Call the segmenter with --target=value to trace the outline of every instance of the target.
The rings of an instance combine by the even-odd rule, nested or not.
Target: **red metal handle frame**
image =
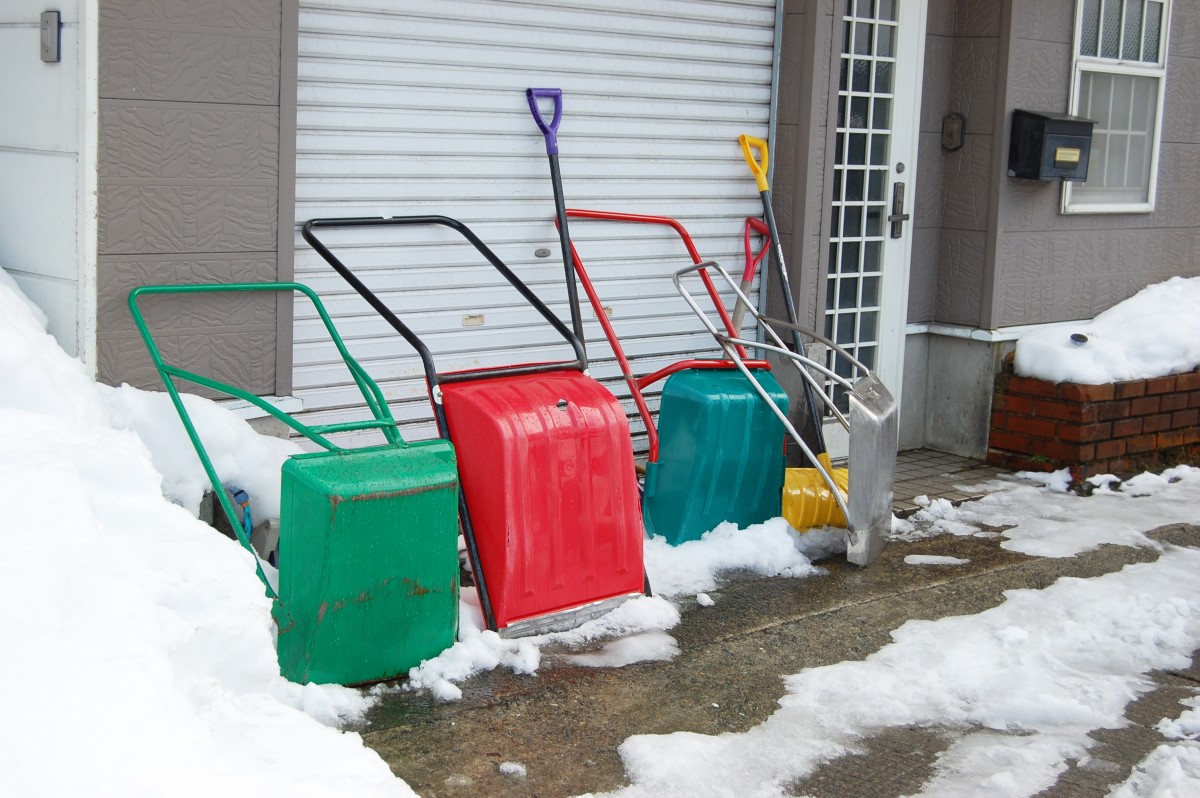
[[[688,368],[731,368],[735,365],[730,361],[696,360],[681,361],[640,379],[634,377],[630,364],[573,242],[570,247],[576,274],[582,285],[590,303],[619,364],[636,406],[646,428],[648,443],[648,462],[658,462],[659,439],[652,415],[642,392],[643,388],[675,372]],[[594,220],[657,224],[669,227],[679,235],[693,262],[697,265],[703,261],[690,236],[680,222],[669,217],[582,209],[566,209],[566,216]],[[733,337],[738,335],[713,283],[706,270],[700,269],[701,278],[722,322]],[[748,361],[751,367],[771,368],[765,361]],[[747,355],[742,345],[737,345],[739,355],[744,359]]]
[[[644,388],[679,371],[690,369],[710,370],[735,368],[736,364],[727,360],[693,359],[680,361],[670,365],[637,380],[638,388]],[[743,360],[744,365],[748,368],[755,369],[771,370],[771,365],[765,360]]]

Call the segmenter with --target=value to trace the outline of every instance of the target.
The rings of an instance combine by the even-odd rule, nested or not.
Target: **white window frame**
[[[1081,55],[1083,13],[1085,0],[1076,0],[1075,19],[1072,41],[1072,78],[1070,94],[1070,113],[1078,115],[1081,96],[1080,86],[1084,72],[1157,78],[1158,84],[1155,121],[1152,136],[1147,200],[1143,202],[1105,203],[1073,201],[1073,195],[1081,190],[1078,185],[1068,181],[1063,182],[1060,211],[1064,214],[1149,213],[1155,210],[1158,168],[1161,146],[1161,135],[1165,98],[1166,76],[1172,0],[1164,0],[1160,36],[1159,61],[1155,63]],[[1119,0],[1122,4],[1120,52],[1124,49],[1125,13],[1128,0]],[[1106,5],[1117,0],[1103,0]]]

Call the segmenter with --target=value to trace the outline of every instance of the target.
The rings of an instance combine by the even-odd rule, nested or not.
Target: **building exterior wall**
[[[994,234],[991,194],[995,160],[996,100],[1000,69],[1002,4],[989,0],[931,0],[926,39],[925,83],[922,103],[918,187],[909,307],[909,322],[934,322],[980,326],[985,298],[989,240]],[[942,120],[952,112],[964,116],[962,149],[947,152],[941,145]]]
[[[77,0],[56,5],[61,15],[60,58],[56,63],[40,60],[40,16],[47,6],[32,0],[7,0],[0,4],[0,156],[0,265],[48,316],[48,329],[68,353],[80,357],[88,368],[94,368],[94,303],[91,295],[95,260],[95,133],[96,32],[95,1]]]
[[[280,247],[280,206],[293,196],[290,138],[295,137],[286,112],[293,100],[285,99],[281,126],[281,86],[281,56],[294,60],[294,26],[291,46],[284,46],[288,3],[272,0],[233,3],[209,0],[181,4],[157,0],[108,0],[101,4],[99,43],[98,363],[100,380],[151,387],[158,383],[125,304],[129,290],[141,284],[275,280],[290,273],[290,229],[285,249]],[[179,300],[164,298],[148,303],[150,322],[166,358],[263,395],[285,391],[290,374],[278,366],[288,358],[278,347],[279,331],[290,325],[290,303],[262,294]]]
[[[1143,287],[1175,275],[1200,275],[1200,217],[1195,213],[1200,196],[1200,3],[1178,0],[1172,4],[1156,208],[1152,213],[1061,215],[1059,184],[1003,179],[1000,185],[994,298],[984,317],[994,327],[1090,318],[1135,293]],[[1069,1],[1012,0],[1012,31],[1006,112],[1016,109],[1067,111],[1070,85],[1074,3]]]

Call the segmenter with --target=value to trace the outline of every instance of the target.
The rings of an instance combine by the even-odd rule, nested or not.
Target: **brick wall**
[[[1014,375],[1010,359],[996,379],[987,459],[992,464],[1024,470],[1051,471],[1070,466],[1077,478],[1104,473],[1126,474],[1185,462],[1200,463],[1200,371],[1149,379],[1094,385],[1049,382]]]

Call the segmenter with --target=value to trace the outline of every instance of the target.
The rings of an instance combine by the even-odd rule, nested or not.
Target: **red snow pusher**
[[[302,226],[303,238],[412,346],[420,357],[439,435],[455,444],[461,484],[460,518],[487,628],[510,637],[571,628],[649,590],[643,566],[643,531],[638,512],[638,495],[628,423],[623,409],[609,391],[587,374],[587,356],[580,340],[465,224],[444,215],[379,218],[312,219]],[[505,278],[570,347],[575,357],[562,362],[532,363],[439,373],[427,345],[318,238],[318,231],[354,228],[393,228],[439,225],[456,232]]]

